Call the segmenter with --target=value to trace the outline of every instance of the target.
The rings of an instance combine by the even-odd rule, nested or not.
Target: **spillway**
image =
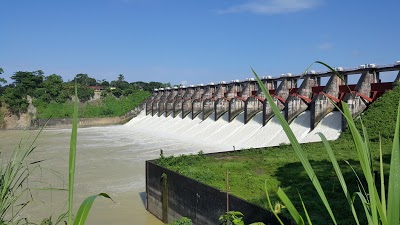
[[[228,113],[223,114],[219,119],[215,120],[215,114],[213,113],[204,120],[202,113],[192,119],[191,113],[183,119],[181,114],[175,117],[170,116],[166,117],[165,115],[157,116],[146,115],[144,111],[141,113],[123,126],[130,127],[151,133],[157,138],[157,136],[168,137],[172,139],[183,140],[194,143],[206,143],[212,145],[217,145],[228,151],[235,149],[239,149],[256,148],[272,146],[278,146],[283,143],[288,144],[289,141],[279,122],[276,117],[272,117],[263,127],[263,116],[260,112],[245,124],[243,112],[229,122],[229,118]],[[336,111],[330,113],[322,119],[320,123],[312,130],[310,127],[310,111],[304,111],[291,122],[290,126],[300,143],[316,142],[320,141],[319,133],[324,134],[328,140],[335,140],[340,136],[342,115]]]

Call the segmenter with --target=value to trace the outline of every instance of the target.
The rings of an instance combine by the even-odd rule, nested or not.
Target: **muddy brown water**
[[[104,198],[97,198],[85,224],[104,225],[123,225],[127,224],[144,225],[159,225],[164,224],[145,209],[145,160],[158,158],[162,148],[165,155],[196,153],[201,150],[217,151],[217,148],[186,142],[181,142],[177,139],[165,138],[161,135],[156,136],[150,132],[141,132],[141,128],[123,126],[114,126],[78,129],[78,135],[74,203],[74,212],[76,213],[79,205],[86,197],[103,192],[108,193],[116,203]],[[35,168],[34,176],[29,179],[29,187],[34,188],[45,188],[66,189],[68,181],[68,161],[69,155],[70,129],[47,129],[40,134],[35,144],[36,148],[31,156],[31,160],[45,160],[40,164],[40,168]],[[22,212],[21,217],[27,217],[30,221],[37,222],[48,216],[55,218],[67,209],[68,192],[61,190],[39,190],[33,189],[33,202]],[[39,131],[4,131],[0,132],[0,145],[1,157],[4,161],[18,145],[25,146],[29,145]]]

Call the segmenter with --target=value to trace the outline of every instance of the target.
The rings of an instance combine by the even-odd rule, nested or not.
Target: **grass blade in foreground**
[[[81,225],[85,224],[86,219],[92,205],[94,201],[98,196],[102,196],[108,198],[112,200],[110,196],[108,194],[104,193],[99,193],[101,194],[91,196],[85,199],[80,206],[74,222],[74,225]]]
[[[69,205],[68,212],[68,225],[72,225],[72,213],[73,201],[74,181],[75,167],[76,153],[77,135],[78,113],[78,105],[77,88],[77,84],[75,83],[74,109],[73,118],[72,131],[70,145],[69,169],[69,197],[68,201]],[[74,225],[84,225],[88,214],[92,205],[94,201],[98,196],[102,196],[110,199],[113,201],[109,195],[105,193],[99,193],[101,194],[91,196],[85,199],[80,206],[79,210],[74,222]]]
[[[266,186],[267,181],[265,181],[264,186],[265,191],[268,202],[268,204],[270,208],[270,210],[274,215],[278,221],[281,225],[285,225],[284,224],[277,214],[277,213],[272,206],[272,204],[268,193],[267,184]]]
[[[398,112],[397,116],[396,127],[393,143],[392,153],[391,156],[390,171],[389,178],[388,195],[387,218],[388,224],[399,224],[400,214],[400,156],[400,139],[399,141],[400,136],[399,131],[400,133],[400,101],[399,103]]]
[[[347,185],[344,179],[343,175],[339,166],[337,160],[331,147],[328,141],[325,136],[321,133],[317,133],[320,137],[323,143],[325,148],[327,151],[337,176],[347,200],[352,212],[354,218],[357,224],[359,225],[359,221],[354,207],[352,199],[348,190]]]
[[[277,196],[281,199],[283,203],[286,207],[293,218],[297,224],[302,225],[304,225],[304,221],[303,219],[290,200],[283,190],[280,187],[277,192]]]
[[[69,191],[68,206],[69,204],[68,211],[68,225],[72,225],[72,213],[73,201],[74,183],[75,165],[76,155],[77,135],[78,113],[78,104],[77,89],[77,85],[75,81],[75,91],[73,109],[73,117],[72,130],[70,144],[69,165]]]
[[[270,95],[254,70],[251,68],[254,75],[267,100],[273,111],[275,116],[276,116],[291,143],[291,144],[294,149],[296,154],[300,160],[309,177],[318,193],[334,224],[338,224],[337,223],[325,194],[317,177],[300,145],[291,129],[290,129],[289,125],[283,116]]]

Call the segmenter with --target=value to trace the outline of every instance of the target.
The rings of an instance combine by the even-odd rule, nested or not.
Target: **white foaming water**
[[[230,122],[228,122],[228,113],[223,114],[216,122],[214,113],[203,121],[202,114],[193,119],[191,113],[183,119],[181,115],[175,118],[162,116],[160,117],[155,116],[151,118],[147,119],[142,114],[128,123],[138,128],[152,132],[165,137],[168,136],[185,142],[194,143],[206,143],[212,145],[218,145],[226,150],[232,150],[233,145],[235,149],[275,146],[284,143],[290,143],[279,122],[276,117],[272,117],[265,126],[262,126],[263,120],[263,116],[262,112],[257,114],[246,124],[244,124],[244,114],[243,112]],[[338,112],[333,112],[329,114],[319,123],[315,129],[311,131],[310,126],[310,111],[305,111],[292,121],[290,126],[298,140],[302,143],[321,141],[317,132],[323,133],[329,140],[334,140],[339,137],[341,129],[341,114]],[[134,122],[137,118],[138,122]]]
[[[221,127],[212,135],[206,138],[206,141],[218,143],[221,143],[226,139],[236,132],[240,127],[244,125],[244,112],[243,112],[237,116],[234,120],[229,123],[226,124]]]
[[[245,148],[245,146],[241,145],[241,143],[254,135],[262,126],[262,120],[263,116],[262,113],[259,113],[251,120],[246,124],[244,124],[231,135],[226,139],[223,142],[223,144],[233,146],[237,149]],[[237,124],[240,121],[236,121]]]
[[[243,146],[247,148],[257,148],[267,146],[267,143],[283,130],[277,118],[275,117],[274,117],[269,120],[267,124],[263,127],[253,136],[247,140],[243,143]],[[262,115],[262,111],[260,114]]]
[[[300,143],[302,143],[317,142],[322,141],[317,133],[322,133],[329,140],[335,140],[340,137],[340,132],[342,128],[342,116],[340,112],[336,111],[330,113],[322,119],[320,123],[306,136],[300,140]]]
[[[290,127],[298,140],[305,137],[310,130],[310,111],[306,111],[302,113],[290,124]],[[283,143],[288,144],[290,143],[288,138],[287,137],[285,132],[284,132],[282,128],[281,130],[272,140],[267,143],[267,146],[278,146],[278,145]]]

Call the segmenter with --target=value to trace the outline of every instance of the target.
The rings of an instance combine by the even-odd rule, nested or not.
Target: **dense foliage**
[[[43,70],[29,72],[19,71],[14,73],[10,78],[13,82],[5,86],[1,85],[7,81],[0,77],[0,106],[5,106],[12,113],[18,115],[22,113],[26,113],[31,99],[33,104],[37,109],[37,118],[63,118],[72,116],[71,103],[71,95],[73,97],[75,81],[77,84],[78,92],[78,96],[80,103],[80,113],[79,117],[97,117],[120,116],[127,112],[138,105],[150,96],[150,92],[155,88],[166,87],[171,85],[169,83],[151,82],[148,83],[140,81],[130,83],[126,81],[124,75],[120,74],[116,80],[109,82],[105,80],[97,80],[86,74],[81,73],[76,75],[73,81],[64,82],[61,76],[54,74],[45,77]],[[4,72],[0,67],[0,75]]]
[[[100,101],[91,102],[89,103],[79,105],[79,112],[78,116],[81,118],[104,117],[110,117],[121,116],[137,106],[150,96],[149,92],[139,90],[127,96],[121,96],[119,99],[109,95],[105,97]],[[70,118],[72,115],[72,103],[68,101],[69,102],[60,103],[52,102],[48,104],[42,101],[38,100],[34,102],[37,109],[37,118]]]
[[[229,185],[231,193],[263,207],[267,207],[267,198],[263,189],[265,181],[269,192],[272,196],[273,201],[277,203],[279,199],[274,194],[280,186],[292,200],[297,208],[303,208],[298,196],[300,193],[303,201],[307,203],[307,207],[314,224],[325,224],[330,218],[316,192],[291,146],[287,145],[262,149],[252,149],[210,156],[200,155],[173,157],[162,157],[158,160],[158,164],[217,188],[222,191],[226,189],[225,178],[226,170],[229,170]],[[384,137],[382,145],[385,171],[388,171],[390,162],[391,140],[393,138],[397,107],[400,97],[400,87],[396,87],[393,91],[387,93],[371,105],[362,116],[362,120],[366,127],[371,138],[370,147],[373,160],[374,171],[379,171],[379,149],[378,136],[379,132]],[[338,180],[322,143],[302,144],[302,149],[306,152],[326,194],[335,215],[339,215],[338,224],[354,224],[353,217],[348,207],[345,199]],[[361,175],[361,171],[351,135],[346,130],[338,140],[330,142],[351,193],[358,191],[359,186],[354,171]],[[363,210],[360,202],[356,201],[356,210],[360,212],[361,224],[366,224],[365,217],[362,216]],[[359,125],[362,123],[358,120]]]

